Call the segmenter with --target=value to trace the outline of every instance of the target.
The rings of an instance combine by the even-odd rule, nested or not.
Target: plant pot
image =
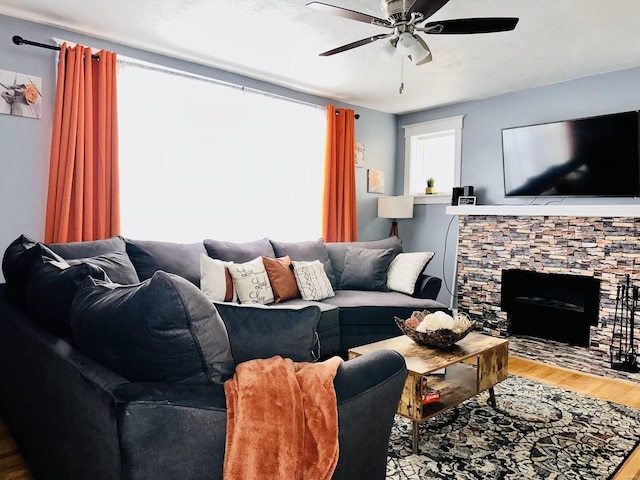
[[[425,190],[425,194],[436,194],[437,192],[435,188],[436,187],[426,187]]]

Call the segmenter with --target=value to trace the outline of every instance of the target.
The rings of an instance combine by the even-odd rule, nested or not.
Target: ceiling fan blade
[[[330,56],[339,53],[361,46],[368,44],[381,39],[387,38],[393,35],[393,32],[388,34],[382,34],[370,37],[348,44],[341,46],[325,52],[321,53],[320,56]]]
[[[314,9],[315,10],[349,19],[371,24],[391,27],[391,23],[386,20],[366,14],[323,3],[319,2],[309,2],[306,6]]]
[[[446,4],[450,1],[448,0],[416,0],[409,10],[409,13],[415,12],[419,12],[423,14],[425,20],[431,16],[439,10]]]
[[[488,18],[471,18],[439,21],[426,23],[423,27],[416,29],[428,34],[465,34],[488,33],[510,31],[514,29],[520,19],[507,17],[497,18],[486,17]]]

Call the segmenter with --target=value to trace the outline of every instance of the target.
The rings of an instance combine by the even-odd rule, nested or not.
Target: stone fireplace
[[[469,314],[488,333],[499,336],[509,336],[510,327],[507,312],[501,309],[502,271],[516,269],[534,272],[592,277],[600,282],[599,306],[595,324],[590,324],[589,348],[608,355],[612,332],[617,286],[629,274],[636,281],[640,272],[640,207],[633,205],[599,205],[585,208],[574,206],[553,206],[491,207],[487,206],[447,207],[447,214],[459,215],[459,228],[457,266],[458,309]]]

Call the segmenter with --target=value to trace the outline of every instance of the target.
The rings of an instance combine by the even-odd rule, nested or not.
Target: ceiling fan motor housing
[[[414,2],[406,0],[382,0],[380,6],[387,19],[397,21],[405,19],[405,12],[407,12]]]

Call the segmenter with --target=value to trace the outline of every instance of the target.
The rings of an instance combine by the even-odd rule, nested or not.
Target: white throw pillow
[[[310,262],[306,261],[292,261],[294,275],[301,295],[304,300],[320,300],[331,297],[335,295],[322,263],[318,260]]]
[[[397,255],[391,263],[387,272],[387,289],[396,291],[410,295],[414,293],[416,282],[420,274],[434,255],[434,252],[412,252],[408,253],[401,253]]]
[[[211,258],[207,255],[201,252],[200,257],[200,270],[201,274],[200,283],[200,289],[210,301],[215,302],[230,301],[237,302],[237,295],[232,282],[230,286],[227,281],[227,275],[226,268],[234,263],[232,262],[224,262],[220,260]]]
[[[241,304],[269,304],[274,302],[274,294],[263,262],[261,257],[258,257],[252,261],[240,264],[233,264],[228,267],[232,278],[234,286]]]

